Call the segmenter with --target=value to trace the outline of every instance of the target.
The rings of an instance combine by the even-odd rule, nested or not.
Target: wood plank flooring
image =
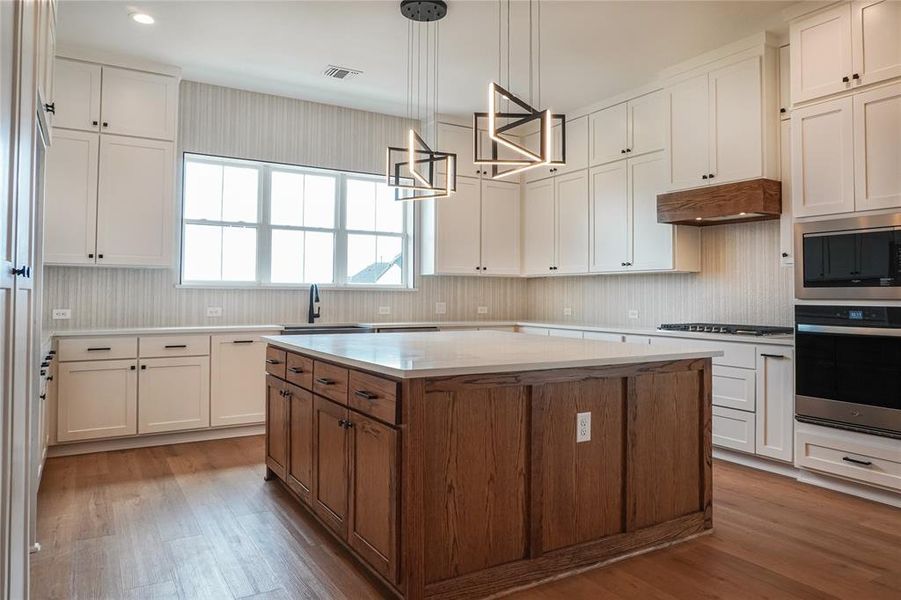
[[[38,537],[44,549],[32,557],[32,599],[209,599],[250,598],[261,600],[383,598],[388,594],[275,482],[263,482],[263,437],[251,437],[51,459],[47,463],[38,506]],[[901,510],[795,482],[785,478],[717,461],[714,466],[714,531],[711,535],[513,594],[510,598],[545,600],[561,598],[658,599],[736,598],[901,599]]]

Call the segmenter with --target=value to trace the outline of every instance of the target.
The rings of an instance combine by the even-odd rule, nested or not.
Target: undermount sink
[[[373,332],[372,328],[360,325],[348,324],[349,325],[336,324],[332,325],[328,324],[299,324],[297,325],[284,325],[282,333],[286,334],[312,335],[323,334],[362,333]]]

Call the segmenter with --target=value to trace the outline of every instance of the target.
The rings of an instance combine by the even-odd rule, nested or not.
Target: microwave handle
[[[901,337],[901,329],[889,328],[856,327],[852,326],[835,326],[804,324],[798,324],[797,327],[798,332],[807,333],[820,333],[846,335],[857,335],[887,337]]]

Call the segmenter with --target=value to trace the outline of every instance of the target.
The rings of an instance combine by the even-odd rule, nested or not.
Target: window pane
[[[349,178],[346,182],[347,194],[346,202],[347,230],[366,230],[371,231],[375,229],[375,182]]]
[[[402,253],[402,239],[397,237],[355,234],[350,234],[348,238],[347,265],[348,283],[357,284],[379,284],[400,285],[402,281],[403,258]]]
[[[296,284],[303,283],[304,231],[274,229],[272,233],[271,273],[270,278],[271,283],[287,283]]]
[[[200,225],[185,225],[183,279],[187,281],[217,281],[221,279],[221,265],[222,243],[221,227]]]
[[[224,227],[222,238],[222,280],[229,281],[256,281],[256,229],[247,227]]]
[[[404,203],[395,200],[394,189],[389,187],[383,183],[377,183],[376,221],[375,231],[399,233],[403,232],[404,226]]]
[[[189,219],[221,220],[222,166],[199,162],[185,161],[184,202],[184,217]]]
[[[222,220],[229,221],[256,223],[258,219],[257,199],[258,187],[258,171],[252,168],[227,166],[224,168]]]
[[[297,173],[278,171],[272,171],[271,176],[271,213],[270,222],[274,225],[303,226],[303,197],[304,175]]]
[[[304,175],[304,226],[331,229],[335,227],[335,212],[336,178],[331,176]]]
[[[304,260],[304,283],[333,283],[334,245],[334,237],[332,233],[307,231],[305,235]]]

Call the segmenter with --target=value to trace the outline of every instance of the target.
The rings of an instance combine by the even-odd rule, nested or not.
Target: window
[[[314,283],[350,287],[409,287],[411,283],[412,209],[404,202],[394,201],[394,190],[386,186],[383,177],[250,161],[184,154],[183,229],[181,283],[241,287],[263,286],[288,287]]]

